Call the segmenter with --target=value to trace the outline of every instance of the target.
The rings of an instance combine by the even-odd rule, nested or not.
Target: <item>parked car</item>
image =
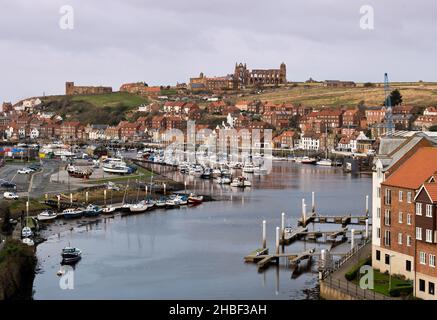
[[[21,169],[20,169],[16,172],[19,174],[29,174],[35,171],[29,168],[23,168]]]
[[[15,200],[19,198],[17,194],[13,192],[5,192],[3,196],[4,196],[5,199],[11,200]]]
[[[1,181],[0,183],[0,187],[10,189],[16,189],[16,184],[8,181]]]

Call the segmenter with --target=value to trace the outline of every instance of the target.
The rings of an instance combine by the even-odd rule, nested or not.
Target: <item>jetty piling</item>
[[[365,238],[368,239],[369,234],[368,230],[369,232],[369,221],[367,218],[365,221]]]
[[[265,249],[266,249],[266,220],[263,220],[262,225],[262,248]]]
[[[279,254],[280,240],[280,228],[278,227],[276,227],[276,254]]]
[[[285,214],[286,213],[282,212],[281,217],[281,233],[282,243],[284,243],[285,231]]]
[[[369,216],[369,195],[366,195],[366,216]]]
[[[86,191],[85,196],[85,202],[88,203],[89,199],[89,193],[90,192]]]
[[[313,213],[317,212],[315,210],[315,193],[313,190],[312,195],[312,213]]]

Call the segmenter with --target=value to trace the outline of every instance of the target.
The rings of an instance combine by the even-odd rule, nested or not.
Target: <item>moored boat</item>
[[[33,233],[30,227],[24,226],[26,227],[23,227],[21,234],[22,238],[28,238],[32,236],[33,234]]]
[[[102,214],[110,214],[116,211],[116,208],[110,205],[111,206],[104,207],[102,210]]]
[[[83,213],[85,217],[94,217],[100,215],[101,212],[102,214],[102,208],[99,206],[91,204],[89,204],[86,208]]]
[[[62,251],[61,255],[62,259],[62,263],[73,263],[79,261],[81,258],[82,252],[80,249],[72,247],[65,247]]]
[[[188,203],[193,204],[199,204],[203,202],[203,196],[194,194],[195,193],[191,193],[188,198]]]
[[[309,156],[304,156],[301,160],[300,162],[304,164],[315,164],[317,161],[317,159],[308,157]]]
[[[328,159],[322,159],[316,162],[316,164],[320,166],[332,166],[333,164],[332,160]]]
[[[82,169],[73,165],[68,165],[67,167],[67,171],[69,175],[69,176],[77,178],[87,179],[92,175],[93,171],[91,168],[88,168]]]
[[[57,214],[57,213],[50,210],[46,210],[37,215],[37,216],[38,221],[50,221],[56,219],[58,215]]]
[[[84,212],[84,209],[80,208],[67,208],[69,209],[65,209],[62,213],[62,216],[66,219],[71,219],[83,217],[82,216]]]

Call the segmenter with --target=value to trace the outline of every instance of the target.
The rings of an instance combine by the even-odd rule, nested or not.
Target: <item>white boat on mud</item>
[[[46,210],[37,215],[37,216],[38,221],[50,221],[56,219],[58,215],[57,214],[57,213],[50,210]]]
[[[103,161],[102,167],[104,172],[109,173],[115,174],[119,174],[123,175],[124,174],[128,174],[132,172],[132,169],[120,158],[108,158]]]

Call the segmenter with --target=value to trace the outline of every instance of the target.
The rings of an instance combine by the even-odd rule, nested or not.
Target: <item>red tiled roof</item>
[[[424,188],[431,199],[431,201],[436,202],[437,202],[437,183],[425,183],[424,186]]]
[[[417,190],[427,179],[437,172],[437,148],[433,147],[425,147],[420,149],[399,167],[387,180],[382,183],[383,185]]]

